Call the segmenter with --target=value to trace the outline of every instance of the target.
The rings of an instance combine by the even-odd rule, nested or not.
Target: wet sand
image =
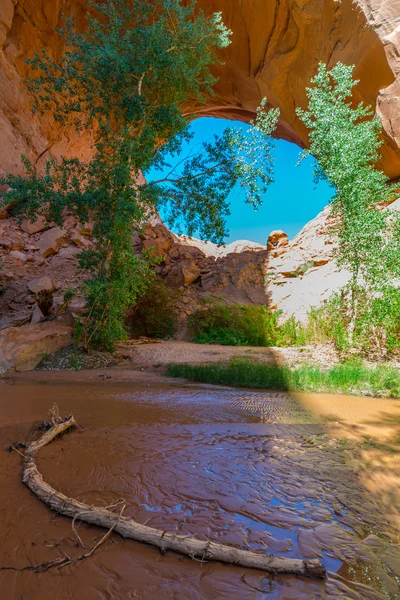
[[[197,600],[350,598],[367,600],[400,598],[400,554],[396,481],[400,471],[396,438],[400,433],[400,402],[388,400],[266,392],[153,381],[130,381],[102,380],[97,372],[90,381],[74,382],[73,377],[45,373],[40,382],[22,378],[0,381],[0,448],[35,435],[33,425],[44,419],[54,401],[58,402],[61,414],[74,414],[82,429],[54,442],[40,453],[37,465],[49,483],[67,495],[98,505],[123,497],[129,502],[126,514],[155,527],[260,551],[305,558],[320,557],[330,572],[327,582],[315,582],[291,577],[267,578],[264,573],[212,563],[204,564],[170,553],[163,557],[156,549],[114,535],[90,558],[71,567],[39,573],[0,570],[1,598],[30,600],[153,599]],[[54,515],[22,485],[19,454],[1,452],[0,491],[0,567],[20,568],[66,555],[77,556],[83,551],[76,547],[70,520]],[[81,525],[78,532],[89,549],[105,531]]]

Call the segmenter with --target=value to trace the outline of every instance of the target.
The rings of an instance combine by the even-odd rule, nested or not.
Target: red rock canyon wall
[[[198,4],[208,11],[222,11],[226,23],[234,32],[233,42],[224,55],[225,65],[218,68],[219,82],[215,95],[206,106],[187,106],[189,112],[249,120],[262,97],[267,96],[272,105],[281,107],[282,116],[278,135],[302,146],[307,145],[307,132],[295,113],[295,107],[306,105],[305,87],[316,70],[319,61],[325,61],[331,66],[338,60],[356,65],[355,75],[360,79],[359,98],[374,105],[381,116],[385,131],[385,145],[383,151],[383,167],[392,178],[400,177],[400,0],[394,0],[217,0],[199,0]],[[61,13],[75,12],[81,25],[85,22],[85,0],[0,0],[0,172],[18,172],[21,167],[20,156],[23,152],[35,160],[42,161],[48,151],[57,156],[66,151],[83,157],[90,150],[90,140],[83,136],[79,138],[71,134],[61,134],[49,118],[38,119],[31,114],[31,101],[23,82],[29,71],[23,60],[38,48],[45,46],[55,55],[60,52],[60,42],[53,27],[60,24]]]

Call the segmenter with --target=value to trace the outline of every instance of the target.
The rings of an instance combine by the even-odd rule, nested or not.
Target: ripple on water
[[[8,387],[2,413],[1,444],[26,438],[31,422],[44,416],[56,396],[62,412],[74,412],[83,429],[51,444],[40,455],[39,466],[46,480],[66,494],[93,503],[110,502],[123,495],[129,503],[126,513],[151,526],[254,550],[304,558],[319,556],[332,574],[326,583],[284,577],[271,580],[261,573],[215,564],[199,564],[170,553],[163,557],[155,549],[114,537],[98,553],[75,568],[35,576],[30,573],[1,572],[0,583],[5,597],[41,600],[45,598],[88,600],[92,598],[135,599],[254,599],[263,597],[292,599],[347,598],[369,600],[398,598],[399,590],[395,572],[400,556],[395,534],[372,499],[367,495],[344,458],[342,446],[330,443],[319,424],[289,394],[195,388],[123,386],[32,386],[28,389],[18,385]],[[18,456],[3,456],[1,512],[4,526],[0,534],[0,563],[20,566],[54,558],[63,552],[76,553],[69,520],[55,517],[20,484]],[[80,526],[80,534],[89,548],[100,531]]]

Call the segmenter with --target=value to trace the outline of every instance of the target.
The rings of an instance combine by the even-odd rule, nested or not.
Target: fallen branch
[[[158,547],[163,554],[169,550],[203,561],[211,560],[265,571],[272,574],[291,574],[313,578],[322,579],[326,577],[326,569],[318,559],[304,560],[280,557],[269,554],[264,555],[231,547],[210,541],[205,542],[192,538],[167,532],[137,523],[132,518],[122,517],[122,512],[118,515],[106,508],[89,505],[68,497],[53,488],[45,482],[36,465],[35,457],[39,450],[45,446],[58,436],[76,426],[75,418],[71,416],[61,423],[59,418],[52,418],[52,427],[37,440],[28,445],[25,451],[23,473],[23,481],[35,495],[55,512],[73,519],[77,518],[88,523],[106,528],[110,530],[90,552],[89,556],[114,530],[123,537],[146,543]],[[77,561],[69,559],[71,563]]]
[[[42,573],[48,570],[53,567],[61,567],[68,563],[72,562],[69,556],[64,556],[45,563],[41,563],[34,565],[30,565],[25,567],[19,568],[11,566],[5,567],[0,567],[0,570],[9,570],[18,572],[31,571],[38,573]]]

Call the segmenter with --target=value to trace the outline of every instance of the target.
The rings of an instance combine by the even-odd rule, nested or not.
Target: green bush
[[[173,302],[173,294],[161,279],[156,279],[148,288],[146,292],[129,312],[127,318],[127,325],[133,337],[147,336],[148,337],[164,339],[169,338],[174,334],[176,317]]]
[[[350,327],[353,311],[350,305],[353,300],[352,296],[347,288],[336,294],[322,307],[310,311],[307,326],[307,337],[316,343],[332,341],[340,352],[357,352],[367,355],[383,355],[400,349],[400,290],[389,287],[371,299],[363,288],[357,289],[357,310],[353,328]]]
[[[275,346],[281,347],[298,346],[303,346],[307,344],[309,340],[309,334],[304,325],[291,316],[290,318],[277,326],[276,339]]]
[[[214,299],[208,299],[203,307],[192,314],[188,320],[189,332],[193,341],[197,343],[206,343],[237,346],[279,346],[302,345],[305,341],[305,333],[303,327],[293,317],[280,326],[279,321],[279,312],[273,312],[264,306],[226,305],[222,300]]]

